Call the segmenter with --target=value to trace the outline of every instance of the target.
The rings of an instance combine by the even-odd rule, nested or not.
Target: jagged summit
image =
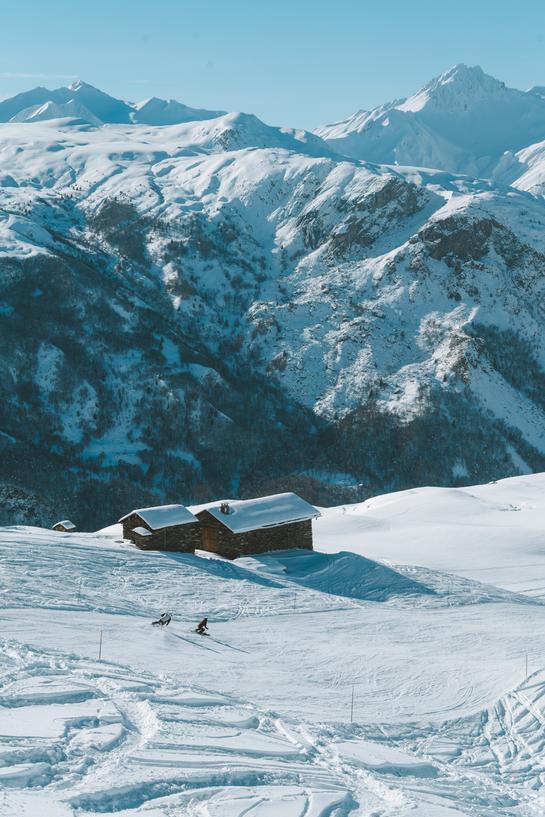
[[[507,90],[504,83],[486,74],[480,66],[469,67],[464,64],[460,63],[432,80],[417,93],[395,107],[399,110],[415,113],[424,109],[428,106],[447,109],[450,113],[466,111],[474,105],[494,97],[503,98]]]
[[[76,91],[83,89],[91,89],[97,91],[98,89],[90,84],[80,79],[77,79],[72,83],[68,86],[69,90]]]
[[[381,106],[369,112],[359,112],[343,121],[318,129],[317,133],[339,152],[354,158],[389,164],[426,166],[475,175],[491,175],[506,150],[514,152],[545,137],[545,101],[537,88],[527,92],[507,87],[505,83],[485,73],[480,66],[467,66],[461,62],[432,80],[410,97]]]
[[[439,80],[445,83],[455,79],[474,77],[484,78],[487,76],[481,66],[478,65],[474,66],[469,66],[464,63],[457,63],[457,64],[448,69],[440,75]]]
[[[0,122],[16,121],[21,122],[32,122],[63,118],[82,120],[94,126],[106,124],[130,124],[169,125],[214,118],[225,112],[191,108],[174,100],[165,100],[154,97],[139,103],[131,103],[115,98],[79,78],[69,86],[50,90],[40,86],[0,102]]]

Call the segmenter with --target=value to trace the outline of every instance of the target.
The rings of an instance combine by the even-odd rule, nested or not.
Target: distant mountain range
[[[378,492],[422,484],[462,485],[545,468],[545,101],[542,88],[515,92],[476,68],[456,66],[411,97],[312,132],[269,126],[250,114],[195,110],[174,102],[123,103],[81,82],[54,91],[38,88],[0,103],[0,427],[0,492],[3,521],[52,522],[64,517],[95,528],[130,507],[168,500],[190,503],[213,496],[242,496],[293,489],[319,504],[361,499]]]
[[[318,128],[313,136],[309,132],[270,127],[259,122],[259,131],[268,130],[269,139],[273,133],[299,134],[315,154],[330,155],[334,153],[348,158],[388,165],[443,169],[450,172],[491,179],[510,184],[541,159],[542,149],[535,144],[545,141],[545,86],[535,86],[526,92],[509,88],[502,82],[484,73],[481,68],[459,64],[430,82],[413,96],[384,104],[370,111],[361,110],[342,121]],[[51,90],[39,87],[0,102],[0,122],[33,122],[62,119],[98,127],[106,124],[164,126],[216,119],[226,115],[225,111],[192,108],[177,101],[152,97],[136,104],[119,100],[79,80],[70,86]],[[257,119],[246,113],[238,116],[257,123]],[[263,139],[255,146],[264,147]]]
[[[173,100],[164,100],[153,97],[135,104],[116,99],[86,83],[78,80],[70,86],[51,90],[42,87],[38,87],[0,102],[0,122],[32,122],[62,118],[77,119],[96,126],[107,124],[124,124],[169,125],[191,121],[211,119],[226,112],[195,109]]]

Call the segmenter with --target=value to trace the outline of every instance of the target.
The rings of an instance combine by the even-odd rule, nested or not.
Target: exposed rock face
[[[217,136],[233,126],[233,117],[164,129],[132,125],[95,129],[35,123],[26,142],[17,124],[2,125],[0,165],[0,376],[3,398],[0,408],[0,479],[16,491],[13,520],[21,521],[17,497],[32,495],[26,520],[50,523],[63,516],[76,519],[79,529],[109,523],[129,508],[166,501],[195,502],[213,497],[294,490],[319,503],[355,500],[380,491],[412,485],[471,483],[545,467],[545,311],[545,206],[540,198],[445,174],[398,172],[334,158],[315,138],[268,129],[252,117],[223,143]]]

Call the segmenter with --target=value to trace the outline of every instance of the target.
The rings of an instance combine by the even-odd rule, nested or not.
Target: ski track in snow
[[[0,816],[5,817],[136,817],[498,817],[541,817],[545,811],[545,605],[537,590],[543,558],[536,539],[538,513],[543,515],[542,476],[457,491],[423,490],[377,498],[361,505],[327,511],[316,527],[317,547],[329,552],[285,552],[227,562],[217,558],[140,552],[105,534],[58,534],[35,528],[4,528],[0,533]],[[465,543],[454,550],[437,541],[437,514],[444,518],[446,542],[459,527],[462,502]],[[486,540],[476,565],[467,560],[467,544],[476,529]],[[213,626],[210,639],[197,636],[191,630],[200,614],[208,614]],[[367,558],[367,552],[398,554],[401,543],[406,548],[404,564]],[[164,608],[175,613],[169,628],[151,628],[150,619]],[[344,550],[334,552],[330,539],[333,524]],[[519,566],[513,561],[507,582],[504,566],[516,551]],[[502,587],[477,579],[501,577]],[[381,515],[388,514],[388,533],[380,526]],[[537,581],[527,584],[529,564]],[[411,525],[419,524],[419,546]],[[102,659],[97,659],[102,630]]]
[[[69,809],[86,814],[181,813],[231,814],[264,813],[274,807],[281,813],[313,815],[348,814],[352,803],[350,795],[332,773],[315,763],[306,747],[290,739],[274,720],[250,706],[223,695],[181,686],[171,679],[135,672],[116,663],[92,661],[32,650],[4,640],[2,647],[3,690],[0,717],[3,799],[0,803],[5,814],[27,795],[29,806],[40,803],[39,791],[51,792]],[[46,721],[41,701],[48,701],[52,722]],[[85,698],[74,705],[74,697]]]

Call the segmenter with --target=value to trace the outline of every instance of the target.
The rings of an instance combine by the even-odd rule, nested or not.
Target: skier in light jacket
[[[153,625],[168,626],[171,620],[171,618],[170,614],[165,612],[161,614],[161,615],[157,621],[152,622]]]

